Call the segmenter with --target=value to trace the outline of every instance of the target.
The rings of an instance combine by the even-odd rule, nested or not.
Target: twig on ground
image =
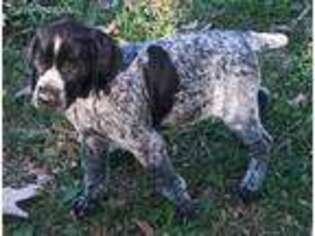
[[[28,85],[24,87],[15,93],[14,96],[16,99],[26,97],[30,97],[32,93],[32,90],[30,85]]]
[[[309,0],[305,0],[304,3],[305,3],[305,7],[302,12],[298,15],[298,17],[292,20],[290,24],[291,25],[291,29],[297,28],[296,27],[299,23],[299,22],[303,20],[308,13],[309,13],[311,9],[311,4],[307,1]]]

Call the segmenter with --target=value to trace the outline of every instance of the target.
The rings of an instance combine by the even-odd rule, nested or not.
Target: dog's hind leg
[[[257,139],[253,139],[249,142],[247,144],[249,148],[249,155],[251,159],[247,170],[245,175],[242,180],[240,186],[240,195],[245,202],[250,200],[257,194],[261,187],[265,178],[267,173],[270,156],[270,152],[272,140],[270,136],[267,132],[263,127],[257,127],[257,130],[253,131],[247,131],[248,133],[244,135],[250,137],[255,136],[258,138]],[[246,139],[246,137],[243,138]]]
[[[233,122],[230,121],[227,125],[230,127],[249,149],[250,162],[247,171],[240,184],[240,194],[241,198],[245,201],[249,201],[256,196],[260,189],[266,176],[270,157],[270,153],[272,142],[272,138],[264,128],[261,123],[258,115],[258,111],[253,112],[256,109],[252,109],[247,115],[242,114],[242,119],[238,119]]]
[[[195,213],[192,201],[187,191],[184,179],[177,174],[174,169],[168,156],[166,143],[162,136],[154,130],[150,130],[138,127],[134,133],[138,134],[129,140],[128,141],[129,151],[133,153],[136,158],[145,168],[149,173],[152,178],[155,192],[165,197],[176,204],[178,216],[184,218],[193,216]]]

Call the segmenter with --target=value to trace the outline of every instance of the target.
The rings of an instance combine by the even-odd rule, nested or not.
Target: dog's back
[[[166,38],[152,42],[141,50],[140,57],[142,52],[146,55],[147,48],[152,45],[156,45],[160,47],[168,54],[179,78],[179,83],[172,108],[161,124],[167,126],[178,125],[184,125],[188,123],[195,122],[212,116],[221,118],[227,110],[230,110],[237,106],[238,98],[252,96],[257,93],[259,81],[259,74],[258,63],[254,52],[244,37],[244,33],[235,31],[221,31],[216,30],[184,35],[179,35],[170,38]],[[159,78],[160,82],[172,78]]]
[[[260,75],[258,63],[255,52],[284,46],[287,42],[287,38],[281,34],[232,31],[211,30],[197,33],[183,34],[144,43],[137,46],[137,56],[135,53],[133,57],[145,64],[150,60],[149,50],[151,46],[159,47],[165,51],[166,56],[160,58],[161,61],[169,61],[176,72],[179,82],[177,88],[173,90],[175,94],[170,109],[163,109],[169,111],[160,122],[163,126],[183,125],[205,119],[211,116],[221,118],[231,111],[234,113],[234,109],[239,109],[241,103],[243,107],[249,106],[248,101],[256,101],[256,99],[260,84]],[[170,87],[177,83],[172,82],[174,76],[161,73],[157,73],[153,79],[155,86],[162,84],[169,84]],[[167,94],[159,98],[164,101]],[[152,67],[159,67],[158,63]]]

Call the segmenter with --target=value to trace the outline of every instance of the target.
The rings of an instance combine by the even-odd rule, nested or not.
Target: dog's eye
[[[75,67],[75,61],[71,60],[66,60],[62,63],[61,68],[62,72],[68,72],[72,71]]]
[[[51,59],[50,61],[47,57],[41,57],[43,56],[36,58],[35,62],[34,63],[36,69],[38,73],[39,74],[41,75],[42,74],[48,69],[51,63]]]

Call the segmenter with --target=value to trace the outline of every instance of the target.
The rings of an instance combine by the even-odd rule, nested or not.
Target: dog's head
[[[27,50],[27,58],[34,72],[32,80],[32,87],[33,91],[32,100],[33,104],[37,107],[48,107],[58,111],[63,111],[78,97],[85,97],[94,89],[97,93],[101,88],[108,92],[106,86],[117,72],[120,62],[120,52],[111,38],[102,32],[94,28],[87,27],[70,19],[62,19],[38,30],[36,34],[32,39]]]

